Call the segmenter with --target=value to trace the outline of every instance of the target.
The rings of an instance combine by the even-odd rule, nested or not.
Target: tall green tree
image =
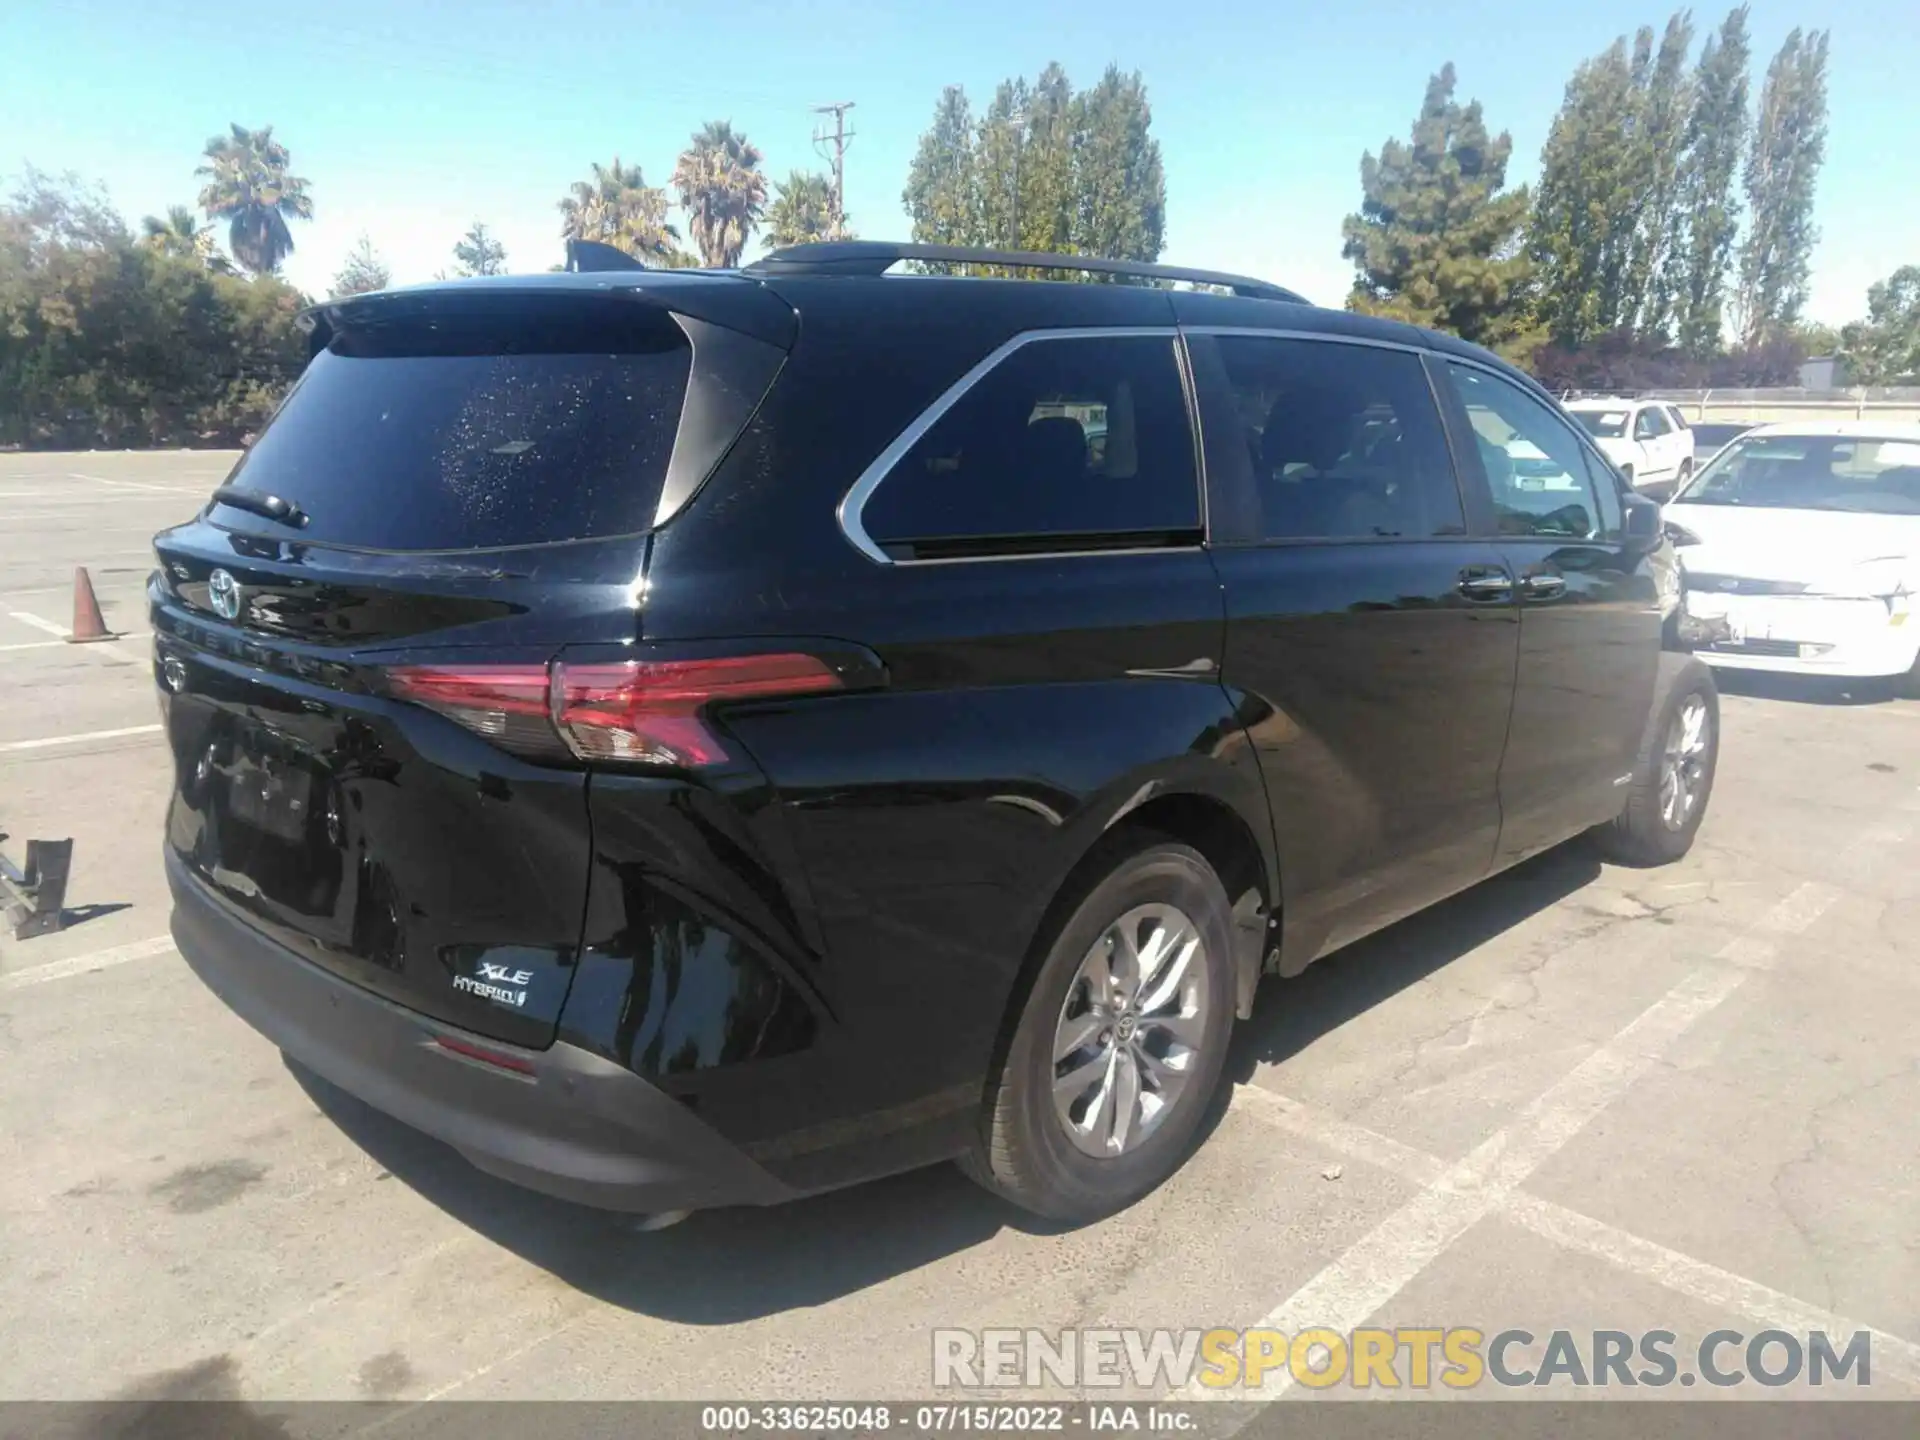
[[[1529,265],[1517,243],[1530,206],[1527,189],[1504,190],[1511,145],[1509,134],[1490,135],[1477,99],[1463,106],[1455,99],[1456,73],[1450,62],[1430,79],[1409,140],[1388,139],[1378,157],[1365,153],[1361,160],[1362,208],[1343,222],[1344,254],[1358,269],[1348,308],[1442,329],[1487,346],[1515,339]]]
[[[1744,344],[1752,346],[1769,333],[1793,326],[1805,305],[1811,252],[1818,233],[1813,221],[1815,181],[1824,157],[1826,135],[1828,31],[1805,33],[1795,27],[1772,60],[1763,85],[1755,131],[1744,174],[1748,221],[1740,258],[1733,317]]]
[[[712,269],[736,267],[765,209],[768,187],[761,167],[762,153],[727,121],[712,121],[694,134],[688,148],[681,155],[670,180],[688,217],[688,230],[704,264]]]
[[[826,174],[794,170],[785,182],[775,184],[775,197],[765,212],[765,237],[769,246],[780,247],[852,237],[843,214],[836,213],[833,180]]]
[[[1863,385],[1920,384],[1920,265],[1906,265],[1869,288],[1867,319],[1846,325],[1841,332],[1840,354],[1846,360],[1850,381]]]
[[[1693,89],[1686,67],[1694,31],[1691,11],[1682,11],[1670,16],[1650,67],[1636,65],[1637,125],[1635,162],[1640,168],[1639,206],[1622,289],[1622,320],[1653,346],[1664,344],[1670,327],[1674,300],[1669,258],[1675,247],[1679,216],[1680,168]]]
[[[1580,64],[1569,84],[1544,146],[1534,211],[1529,224],[1528,249],[1539,287],[1540,317],[1555,343],[1574,347],[1621,325],[1645,179],[1638,140],[1641,92],[1624,36],[1599,55]]]
[[[1694,72],[1692,102],[1680,172],[1681,239],[1671,259],[1678,340],[1682,348],[1698,358],[1711,355],[1721,348],[1726,283],[1738,229],[1738,210],[1732,189],[1747,137],[1750,46],[1747,32],[1748,8],[1744,4],[1730,12],[1716,33],[1706,39]]]
[[[1075,208],[1070,235],[1071,249],[1082,254],[1150,262],[1158,259],[1165,244],[1166,183],[1159,142],[1150,136],[1151,111],[1144,82],[1138,71],[1126,75],[1110,64],[1098,84],[1074,98],[1073,168]]]
[[[1035,81],[1005,80],[977,124],[964,90],[948,86],[937,104],[932,124],[920,139],[903,196],[916,241],[1155,260],[1164,248],[1165,176],[1159,144],[1151,135],[1151,110],[1142,78],[1110,66],[1096,86],[1077,94],[1061,66],[1051,63]]]
[[[149,215],[142,219],[141,243],[148,248],[224,271],[231,268],[220,253],[211,227],[202,225],[188,206],[175,205],[169,207],[164,217]]]
[[[391,284],[390,268],[374,249],[368,236],[362,233],[332,283],[331,298],[338,299],[385,289]]]
[[[306,361],[306,342],[296,323],[305,298],[273,276],[252,280],[213,270],[196,255],[134,238],[103,197],[69,177],[56,180],[29,169],[20,190],[0,207],[0,444],[55,447],[232,444],[257,430]]]
[[[235,259],[254,275],[273,273],[295,247],[288,221],[312,219],[313,209],[306,179],[290,174],[290,155],[286,147],[274,139],[272,125],[253,130],[232,123],[229,134],[210,138],[203,152],[205,162],[194,172],[206,180],[198,201],[208,218],[229,221],[228,242]]]
[[[932,125],[920,137],[901,199],[911,221],[911,239],[924,244],[975,245],[983,243],[976,185],[975,130],[970,104],[962,86],[947,86],[936,104]]]
[[[668,199],[663,189],[646,185],[640,165],[624,166],[616,154],[610,167],[593,162],[589,178],[575,182],[558,205],[563,217],[562,238],[587,240],[610,245],[654,265],[670,265],[679,254],[679,231],[667,221]]]
[[[454,248],[455,272],[460,277],[492,276],[506,273],[506,252],[504,247],[491,233],[483,222],[475,221]]]

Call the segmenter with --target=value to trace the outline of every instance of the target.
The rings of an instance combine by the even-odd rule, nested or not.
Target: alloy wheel
[[[1685,827],[1698,805],[1704,788],[1710,754],[1712,721],[1705,699],[1697,693],[1688,696],[1675,713],[1669,725],[1663,748],[1660,788],[1660,811],[1663,822],[1669,830],[1678,831]]]
[[[1054,1109],[1070,1141],[1086,1155],[1109,1160],[1132,1151],[1157,1130],[1181,1099],[1196,1068],[1210,1001],[1206,957],[1199,929],[1190,917],[1170,904],[1147,904],[1131,909],[1110,924],[1079,965],[1062,1006],[1053,1046]]]

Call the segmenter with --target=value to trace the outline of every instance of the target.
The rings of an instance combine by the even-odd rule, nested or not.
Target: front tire
[[[988,1087],[980,1132],[961,1165],[973,1179],[1025,1209],[1053,1219],[1086,1222],[1120,1210],[1153,1190],[1183,1162],[1221,1078],[1235,1003],[1231,905],[1219,877],[1199,851],[1169,840],[1144,836],[1139,847],[1123,855],[1060,923],[1037,970],[1006,1051]]]
[[[1617,819],[1591,832],[1605,857],[1618,863],[1646,868],[1675,862],[1688,853],[1704,817],[1716,772],[1720,728],[1717,691],[1710,671],[1703,663],[1688,657],[1672,657],[1678,672],[1666,685],[1644,737],[1625,804]]]

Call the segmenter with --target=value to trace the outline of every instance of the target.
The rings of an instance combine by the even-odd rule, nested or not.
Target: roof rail
[[[868,241],[843,241],[797,245],[776,250],[746,268],[749,272],[773,275],[880,275],[901,260],[1001,266],[1011,268],[1085,272],[1205,284],[1226,288],[1241,296],[1306,304],[1311,302],[1292,290],[1261,280],[1228,273],[1093,256],[927,244]]]

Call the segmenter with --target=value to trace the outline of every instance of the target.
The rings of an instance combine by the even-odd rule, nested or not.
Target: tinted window
[[[1641,411],[1636,426],[1636,439],[1651,439],[1670,433],[1671,428],[1659,407],[1650,407]]]
[[[1222,336],[1217,342],[1229,383],[1235,413],[1221,421],[1240,436],[1251,465],[1264,539],[1419,538],[1465,533],[1464,516],[1439,417],[1422,365],[1414,354],[1375,347],[1292,339]]]
[[[1517,386],[1483,371],[1450,363],[1447,368],[1465,409],[1491,498],[1498,531],[1504,535],[1596,539],[1608,531],[1591,479],[1586,448],[1569,426],[1552,408]]]
[[[1171,336],[1034,340],[1013,351],[951,407],[899,462],[869,498],[860,520],[875,542],[908,556],[1197,541],[1201,522],[1192,436]]]
[[[676,436],[691,354],[679,327],[656,313],[625,313],[600,303],[485,316],[438,315],[342,332],[316,357],[282,409],[229,481],[296,502],[311,518],[299,538],[372,549],[403,550],[483,548],[632,533],[650,527]],[[215,518],[228,527],[284,538],[293,532],[246,512],[221,506]]]

